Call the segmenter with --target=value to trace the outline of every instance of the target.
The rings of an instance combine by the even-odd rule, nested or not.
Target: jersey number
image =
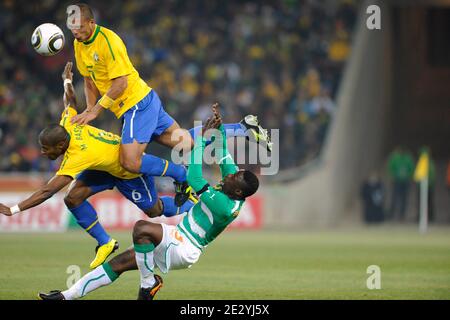
[[[133,201],[136,201],[134,202],[141,200],[142,196],[141,193],[135,190],[133,190],[132,193],[132,197]]]

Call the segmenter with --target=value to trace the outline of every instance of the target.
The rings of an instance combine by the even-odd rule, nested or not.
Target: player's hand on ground
[[[1,203],[0,204],[0,214],[2,214],[8,216],[12,216],[12,214],[10,208]]]
[[[84,125],[88,123],[96,118],[96,116],[94,113],[86,111],[83,112],[83,113],[76,115],[71,119],[71,123],[74,124]]]
[[[66,63],[65,68],[62,74],[62,79],[65,80],[67,79],[72,80],[73,78],[72,67],[73,63],[70,61]]]

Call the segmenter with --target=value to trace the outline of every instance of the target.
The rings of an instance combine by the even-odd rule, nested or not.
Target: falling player
[[[196,137],[187,176],[188,182],[200,197],[200,201],[192,207],[177,226],[164,225],[141,220],[134,225],[133,236],[134,247],[120,254],[84,276],[69,289],[64,291],[54,290],[48,293],[39,293],[40,298],[46,300],[70,300],[80,298],[100,287],[111,284],[125,271],[139,269],[140,275],[140,284],[138,299],[145,300],[152,300],[163,284],[162,278],[154,273],[154,268],[158,267],[161,272],[166,273],[170,270],[188,268],[197,262],[204,249],[236,218],[246,199],[257,191],[259,184],[257,177],[251,171],[239,171],[227,149],[226,138],[217,104],[213,106],[214,117],[206,122],[204,130],[219,128],[220,133],[215,135],[215,146],[221,145],[215,149],[223,180],[213,188],[202,176],[202,161],[206,140],[202,133]]]

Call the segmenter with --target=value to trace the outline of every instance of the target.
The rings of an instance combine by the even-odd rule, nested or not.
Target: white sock
[[[101,265],[92,271],[88,273],[79,280],[71,287],[67,290],[63,291],[62,293],[66,300],[72,300],[80,298],[84,296],[90,292],[99,288],[110,284],[117,278],[117,274],[116,274],[111,270],[105,270],[104,265]],[[109,265],[105,268],[110,269]]]
[[[153,254],[154,244],[146,244],[142,245],[136,244],[134,246],[135,252],[136,262],[140,272],[141,280],[141,288],[147,288],[152,287],[156,281],[154,278],[154,270],[153,272],[154,267]]]

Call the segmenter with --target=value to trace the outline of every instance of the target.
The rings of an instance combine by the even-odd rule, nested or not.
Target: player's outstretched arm
[[[65,108],[69,107],[70,106],[74,108],[78,111],[77,108],[77,104],[75,91],[72,82],[73,78],[72,67],[72,62],[70,61],[68,62],[67,62],[64,70],[62,74],[62,78],[64,82],[64,95],[63,99]]]
[[[17,205],[10,208],[0,203],[0,214],[3,214],[7,216],[10,216],[21,211],[23,211],[36,206],[42,203],[51,197],[72,181],[72,177],[59,175],[56,175],[51,179],[41,188],[35,192],[28,198],[22,201]]]
[[[191,152],[191,157],[188,170],[187,177],[188,184],[197,192],[201,190],[208,184],[207,180],[203,178],[202,171],[203,155],[206,142],[203,136],[203,132],[209,129],[213,129],[217,128],[220,124],[218,120],[214,117],[208,119],[200,134],[196,137],[193,150]]]
[[[220,130],[221,134],[222,148],[221,152],[215,153],[219,156],[217,160],[218,161],[222,177],[222,178],[230,174],[236,173],[238,168],[237,168],[235,163],[231,155],[228,150],[227,143],[227,139],[224,127],[223,127],[219,104],[215,103],[212,108],[213,113],[214,117],[218,121],[219,125],[218,129]]]

